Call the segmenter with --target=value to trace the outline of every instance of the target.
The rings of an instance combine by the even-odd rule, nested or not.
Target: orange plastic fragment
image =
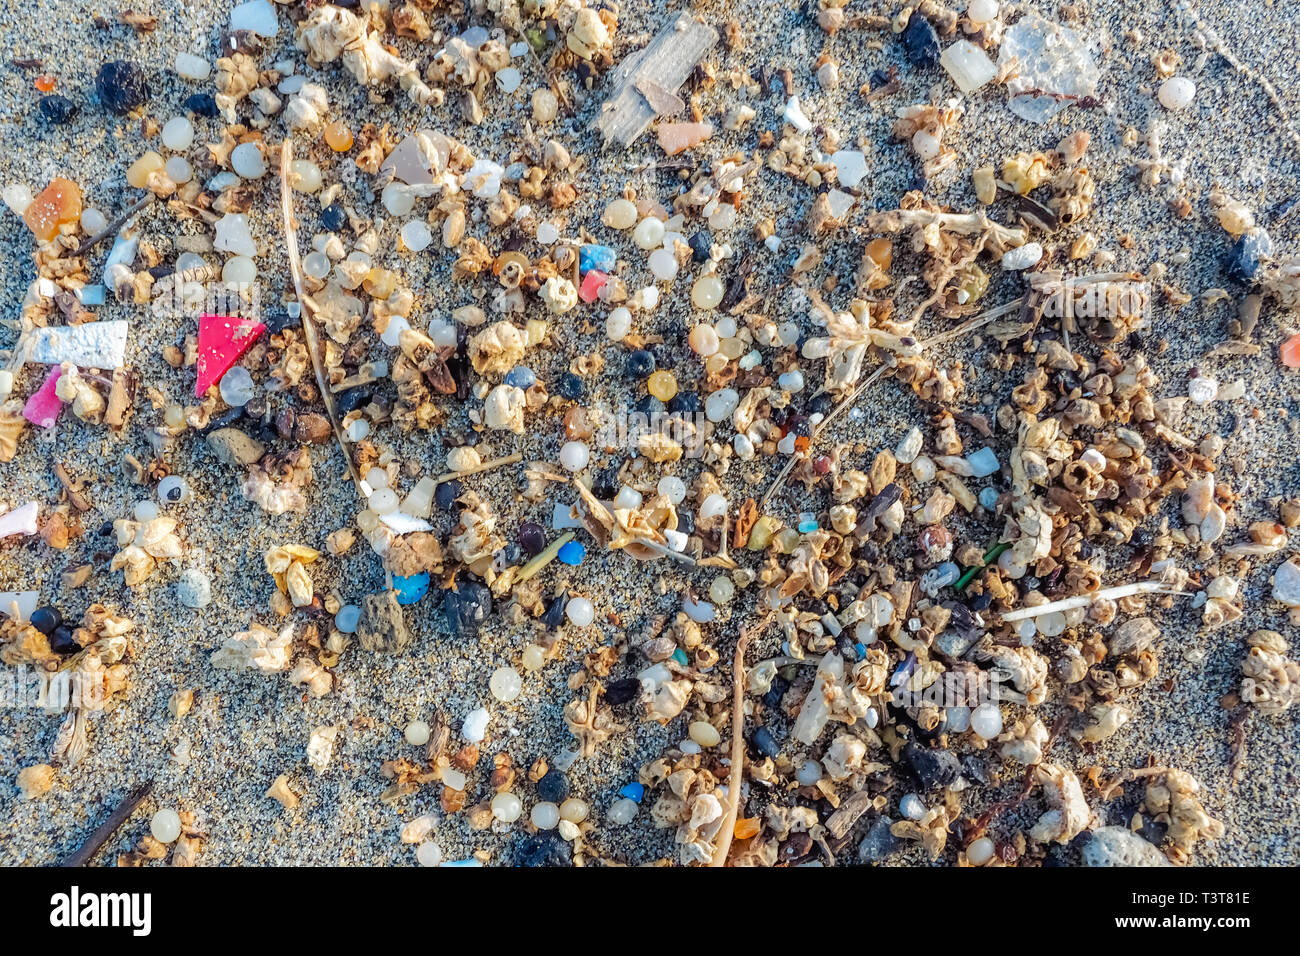
[[[1300,368],[1300,332],[1285,341],[1280,348],[1280,358],[1284,365],[1291,368]]]
[[[47,74],[41,74],[35,78],[34,85],[39,92],[48,93],[54,90],[57,82],[54,76]]]
[[[707,122],[697,123],[685,122],[681,123],[661,123],[658,128],[659,143],[667,155],[671,156],[693,147],[710,138],[713,132],[712,124]]]
[[[756,835],[760,829],[760,823],[758,818],[737,818],[734,829],[734,835],[736,839],[748,839]]]
[[[62,224],[79,219],[82,211],[82,194],[78,186],[70,180],[61,177],[55,179],[35,197],[23,215],[24,221],[38,240],[47,241],[54,237]]]

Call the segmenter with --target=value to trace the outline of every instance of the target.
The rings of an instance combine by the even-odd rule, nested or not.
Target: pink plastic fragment
[[[30,396],[23,409],[23,415],[29,421],[42,428],[49,428],[55,425],[63,404],[56,395],[56,384],[62,373],[62,367],[57,365],[52,367],[44,382],[37,391]]]
[[[659,143],[667,155],[671,156],[691,148],[712,137],[713,127],[709,122],[680,122],[676,123],[661,123],[658,129]]]
[[[597,270],[590,270],[585,274],[580,287],[579,294],[582,301],[588,303],[594,302],[599,295],[600,291],[608,281],[608,276],[604,273]]]
[[[38,529],[37,522],[38,504],[33,501],[0,515],[0,538],[16,535],[32,535],[37,533]]]
[[[230,369],[265,330],[265,325],[254,320],[231,316],[204,314],[199,319],[197,347],[197,374],[195,394],[200,397]]]

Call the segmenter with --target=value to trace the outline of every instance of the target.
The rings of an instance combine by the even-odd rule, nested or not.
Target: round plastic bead
[[[150,831],[154,838],[163,844],[169,844],[178,839],[181,833],[181,822],[178,814],[174,809],[166,808],[156,812],[150,820]]]
[[[519,697],[522,691],[522,681],[519,674],[511,667],[502,667],[495,670],[490,678],[489,688],[494,698],[505,703],[511,702]]]
[[[715,276],[700,276],[693,285],[691,295],[693,304],[700,310],[713,310],[720,304],[725,293],[725,286],[721,279]]]
[[[523,806],[519,797],[512,793],[496,793],[491,802],[491,809],[494,817],[505,823],[512,823],[518,820],[522,814]]]
[[[431,732],[429,725],[425,721],[419,720],[415,720],[407,724],[404,729],[404,736],[407,742],[413,746],[422,746],[427,743],[430,738]]]
[[[594,620],[594,606],[588,598],[578,597],[569,601],[565,606],[565,613],[570,623],[577,627],[588,627]]]

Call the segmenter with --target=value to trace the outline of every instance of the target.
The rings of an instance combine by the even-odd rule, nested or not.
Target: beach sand
[[[34,588],[72,619],[95,600],[134,617],[129,695],[113,712],[91,717],[91,753],[38,801],[22,801],[13,782],[20,768],[46,761],[61,718],[30,710],[0,714],[0,863],[43,866],[67,856],[134,784],[153,778],[155,792],[99,856],[106,865],[137,842],[158,806],[203,812],[207,834],[201,864],[415,864],[415,847],[398,842],[403,824],[438,807],[438,784],[386,806],[381,762],[419,753],[402,739],[405,723],[444,712],[457,738],[464,715],[482,705],[494,713],[469,803],[489,795],[490,756],[505,748],[521,771],[574,746],[560,715],[584,653],[625,637],[606,617],[613,611],[626,626],[675,610],[687,582],[703,593],[713,575],[590,549],[582,565],[547,569],[547,589],[571,588],[596,602],[597,625],[565,637],[559,661],[524,677],[525,694],[509,706],[491,701],[487,678],[540,633],[540,622],[515,627],[494,616],[475,641],[447,634],[434,595],[406,610],[416,640],[405,654],[385,658],[351,647],[337,666],[335,692],[312,700],[282,676],[216,670],[209,654],[251,621],[275,625],[262,552],[289,541],[322,548],[325,534],[350,522],[360,506],[336,446],[316,446],[308,512],[269,517],[239,494],[240,472],[218,464],[198,435],[175,441],[167,461],[195,490],[189,501],[165,511],[179,518],[186,555],[133,590],[106,567],[114,541],[98,529],[152,493],[123,476],[121,457],[153,458],[143,430],[159,419],[140,389],[132,422],[121,436],[64,415],[51,432],[28,436],[14,461],[0,466],[0,501],[53,503],[60,489],[53,463],[89,479],[85,537],[58,553],[34,538],[0,544],[0,590]],[[1178,310],[1159,297],[1141,345],[1160,378],[1158,396],[1184,395],[1189,370],[1247,384],[1246,399],[1187,409],[1178,430],[1195,439],[1214,432],[1227,439],[1219,476],[1241,497],[1226,540],[1241,540],[1248,522],[1276,516],[1276,499],[1300,490],[1296,378],[1277,363],[1277,345],[1296,329],[1297,319],[1266,305],[1256,358],[1202,359],[1223,338],[1241,292],[1222,273],[1230,240],[1212,218],[1206,196],[1216,184],[1252,207],[1284,253],[1295,253],[1295,220],[1278,216],[1300,192],[1300,152],[1258,82],[1212,54],[1197,72],[1196,27],[1164,0],[1079,2],[1076,29],[1102,41],[1100,98],[1114,109],[1071,108],[1042,128],[1013,117],[999,88],[964,98],[967,114],[948,139],[960,161],[930,186],[930,197],[964,210],[975,205],[968,170],[1025,149],[1048,149],[1076,128],[1092,132],[1088,166],[1099,185],[1095,212],[1084,224],[1125,270],[1168,264],[1167,281],[1193,298]],[[1192,772],[1226,836],[1197,850],[1195,864],[1300,864],[1299,760],[1294,714],[1250,719],[1244,780],[1231,784],[1228,717],[1219,700],[1238,686],[1246,636],[1259,627],[1288,632],[1283,608],[1267,599],[1275,556],[1246,577],[1242,620],[1207,634],[1186,598],[1161,611],[1160,677],[1127,696],[1136,718],[1114,738],[1084,754],[1071,740],[1058,744],[1058,759],[1079,770],[1098,763],[1109,774],[1153,760]],[[123,171],[143,151],[138,122],[112,117],[93,101],[94,73],[106,58],[133,58],[154,78],[148,113],[164,123],[196,89],[170,70],[178,49],[212,58],[228,4],[143,0],[135,9],[159,15],[158,30],[140,37],[116,21],[103,30],[92,19],[118,11],[84,0],[35,0],[0,11],[8,57],[38,57],[82,110],[69,126],[49,128],[37,114],[32,71],[0,65],[0,182],[25,181],[36,191],[57,173],[79,181],[89,203],[112,215],[135,199]],[[718,120],[739,97],[721,80],[726,69],[789,68],[807,115],[865,146],[871,168],[858,209],[893,208],[913,175],[914,157],[888,134],[895,107],[956,94],[943,72],[910,69],[896,38],[850,29],[828,38],[804,6],[745,0],[691,6],[711,22],[740,21],[744,47],[713,52],[720,79],[703,100],[720,133],[697,152],[707,159],[754,147],[758,129],[778,129],[783,95],[747,99],[760,116],[747,133],[722,133]],[[684,718],[664,728],[619,711],[632,727],[568,771],[573,793],[593,805],[589,856],[641,864],[673,856],[671,832],[654,828],[646,805],[629,828],[599,822],[640,765],[686,735]],[[353,122],[380,116],[396,130],[438,127],[503,165],[539,75],[532,65],[516,98],[489,97],[481,127],[464,125],[454,105],[424,111],[397,97],[375,107],[339,68],[316,72],[297,64],[329,90],[333,112]],[[601,234],[599,211],[625,182],[667,198],[672,179],[636,169],[663,156],[650,134],[625,151],[603,148],[588,130],[605,91],[600,85],[547,132],[589,160],[567,227]],[[1286,3],[1198,1],[1194,8],[1241,60],[1272,81],[1286,110],[1300,110],[1294,41],[1300,15]],[[772,215],[786,244],[757,267],[754,289],[770,291],[773,317],[798,318],[783,277],[803,240],[797,232],[814,193],[766,170],[745,208],[744,226]],[[861,418],[842,420],[834,434],[861,468],[927,415],[910,391],[887,379],[864,398]],[[113,303],[96,312],[132,322],[127,365],[175,401],[192,395],[192,370],[168,367],[160,349],[180,342],[191,325]],[[622,350],[604,339],[602,309],[558,322],[557,345],[532,365],[550,383],[577,352],[602,351],[609,359],[591,398],[616,408],[623,399]],[[426,319],[473,301],[469,285],[452,281],[450,254],[398,258]],[[380,560],[361,542],[343,557],[326,556],[310,568],[318,590],[354,602],[384,586]],[[964,362],[966,407],[991,416],[1020,379],[987,368],[988,342],[946,345],[940,354]],[[270,175],[253,217],[266,303],[279,301],[289,277],[279,238],[278,188]],[[7,210],[0,218],[0,292],[11,320],[34,274],[30,233]],[[445,449],[467,433],[466,407],[454,409],[442,435],[380,429],[378,440],[431,475],[444,471]],[[443,820],[434,836],[449,860],[486,850],[492,862],[508,861],[524,832],[470,831],[462,813]],[[495,507],[508,538],[522,519],[549,523],[550,506],[519,502],[517,466],[477,477],[471,486]],[[1154,54],[1176,49],[1200,90],[1187,112],[1166,115],[1153,105]],[[478,436],[493,453],[555,459],[564,431],[558,419],[533,422],[523,437],[495,431]],[[1163,156],[1186,177],[1182,187],[1142,188],[1136,166],[1151,114],[1163,127]],[[666,8],[638,1],[621,5],[618,51],[634,50],[658,28]],[[648,323],[637,326],[683,344],[689,285],[680,281]],[[821,243],[827,258],[815,276],[851,275],[866,240],[846,229]],[[202,567],[211,577],[216,600],[199,612],[180,606],[173,585],[183,567]],[[754,608],[752,588],[709,627],[724,662]],[[780,466],[764,458],[733,467],[728,485],[757,498]],[[857,91],[875,69],[899,65],[902,93],[864,107]],[[142,217],[142,232],[166,255],[172,235],[200,227],[173,221],[160,203]],[[326,725],[341,729],[333,761],[318,775],[304,756],[310,731]],[[1107,824],[1127,824],[1141,788],[1094,807]],[[820,91],[812,69],[822,51],[840,62],[840,88]],[[1020,787],[1013,769],[1000,786],[980,789],[967,805],[974,813]],[[287,774],[302,803],[291,811],[263,794],[278,774]],[[81,590],[60,595],[60,573],[89,560],[97,570]],[[196,691],[195,708],[183,719],[168,718],[168,696],[184,687]],[[259,60],[265,68],[291,47],[290,22],[281,11],[281,33]],[[790,521],[806,500],[796,485],[774,510]],[[314,201],[298,196],[304,243],[316,229]],[[988,293],[992,305],[1019,294],[1006,276]],[[751,660],[779,653],[775,629],[758,643]],[[1203,307],[1202,292],[1228,286],[1235,298]],[[197,121],[196,144],[212,141],[219,121]],[[645,662],[630,654],[612,676],[632,676]],[[1057,3],[1006,4],[1054,17]],[[344,187],[355,198],[367,179],[353,170]],[[1192,215],[1177,219],[1168,201],[1183,195]],[[1015,818],[1027,823],[1043,809],[1036,797]],[[435,528],[445,538],[452,517],[435,511]],[[1136,148],[1120,142],[1129,125],[1140,131]],[[528,783],[517,787],[527,809],[537,799]],[[390,220],[381,235],[391,247],[399,224]],[[326,165],[328,183],[351,163]],[[1110,582],[1126,580],[1118,554]],[[0,347],[12,346],[14,331],[0,329]],[[35,387],[30,368],[15,393]],[[926,862],[917,849],[894,861]]]

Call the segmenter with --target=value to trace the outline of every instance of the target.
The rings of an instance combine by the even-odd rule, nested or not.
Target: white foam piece
[[[28,333],[31,344],[29,359],[34,362],[53,365],[67,362],[80,367],[104,369],[116,369],[124,365],[128,325],[124,320],[85,323],[74,326],[58,326],[35,329]]]

